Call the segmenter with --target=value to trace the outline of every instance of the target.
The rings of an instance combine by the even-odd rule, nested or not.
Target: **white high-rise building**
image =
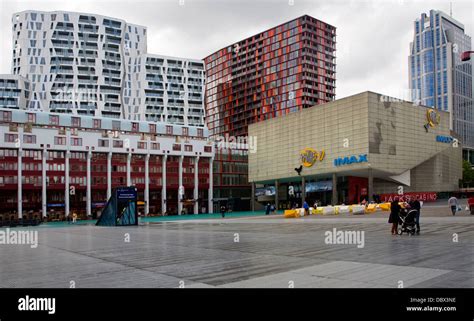
[[[13,15],[13,58],[12,73],[27,78],[32,86],[28,109],[117,118],[125,118],[124,109],[124,98],[133,99],[134,91],[125,93],[124,79],[131,68],[128,64],[136,57],[147,52],[146,28],[128,23],[123,20],[91,14],[57,11],[52,12],[32,11],[24,11]]]
[[[29,100],[30,92],[30,84],[26,78],[16,75],[8,75],[2,74],[0,77],[0,108],[21,109],[26,109]]]
[[[155,121],[166,122],[181,125],[204,126],[204,111],[203,102],[205,78],[203,61],[183,58],[170,57],[159,55],[146,54],[135,58],[131,67],[131,73],[127,74],[127,79],[125,83],[125,114],[130,120]],[[132,98],[134,90],[137,94]]]
[[[13,54],[12,73],[26,78],[30,84],[30,94],[27,109],[34,110],[97,116],[145,121],[158,121],[187,126],[204,126],[204,89],[205,77],[203,60],[189,59],[147,54],[147,31],[145,27],[127,23],[123,20],[91,14],[57,11],[52,12],[32,11],[24,11],[13,15]]]

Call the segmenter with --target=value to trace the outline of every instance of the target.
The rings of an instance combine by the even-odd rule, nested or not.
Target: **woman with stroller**
[[[391,231],[392,235],[397,235],[398,233],[399,214],[401,209],[400,204],[399,206],[399,201],[398,197],[395,197],[391,204],[391,211],[388,222],[389,223],[393,224],[392,225]]]

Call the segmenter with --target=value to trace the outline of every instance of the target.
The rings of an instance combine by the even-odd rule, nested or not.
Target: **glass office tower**
[[[450,112],[450,127],[458,135],[465,149],[464,153],[465,159],[469,159],[474,164],[474,121],[472,79],[472,61],[462,62],[460,57],[462,52],[471,50],[471,37],[465,34],[464,25],[441,11],[431,10],[429,16],[424,13],[414,23],[414,38],[410,45],[409,68],[409,85],[412,90],[412,97],[413,101],[441,110]]]

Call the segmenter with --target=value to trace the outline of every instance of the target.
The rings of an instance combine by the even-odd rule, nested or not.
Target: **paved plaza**
[[[97,227],[93,225],[43,225],[38,228],[39,247],[35,248],[25,245],[0,245],[2,260],[0,267],[0,287],[67,288],[71,287],[88,288],[148,287],[152,288],[201,287],[296,287],[336,288],[347,287],[391,288],[400,287],[474,287],[474,217],[464,211],[455,217],[448,215],[446,206],[433,205],[422,210],[422,233],[417,236],[391,236],[386,212],[366,215],[324,216],[315,215],[307,218],[285,219],[281,215],[220,218],[149,222],[136,227]],[[364,232],[364,247],[358,248],[356,244],[326,244],[325,232],[338,230]]]

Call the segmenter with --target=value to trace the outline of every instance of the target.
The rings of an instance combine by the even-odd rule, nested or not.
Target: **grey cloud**
[[[308,1],[294,0],[294,5],[290,6],[288,0],[223,1],[215,0],[184,0],[184,6],[179,6],[179,0],[161,1],[144,0],[140,1],[87,0],[49,1],[22,1],[0,0],[0,42],[3,48],[0,54],[0,73],[9,73],[11,66],[11,15],[15,12],[29,9],[44,10],[65,10],[95,13],[120,18],[132,23],[148,26],[148,52],[153,53],[194,58],[203,58],[215,51],[240,40],[304,14],[308,14],[337,27],[337,99],[365,90],[370,90],[383,93],[392,93],[407,87],[407,57],[412,34],[413,21],[423,13],[435,8],[449,13],[449,2],[445,1],[440,2],[396,0],[376,1],[341,0],[335,1]],[[473,5],[471,1],[453,1],[454,17],[463,23],[468,34],[473,35]]]

